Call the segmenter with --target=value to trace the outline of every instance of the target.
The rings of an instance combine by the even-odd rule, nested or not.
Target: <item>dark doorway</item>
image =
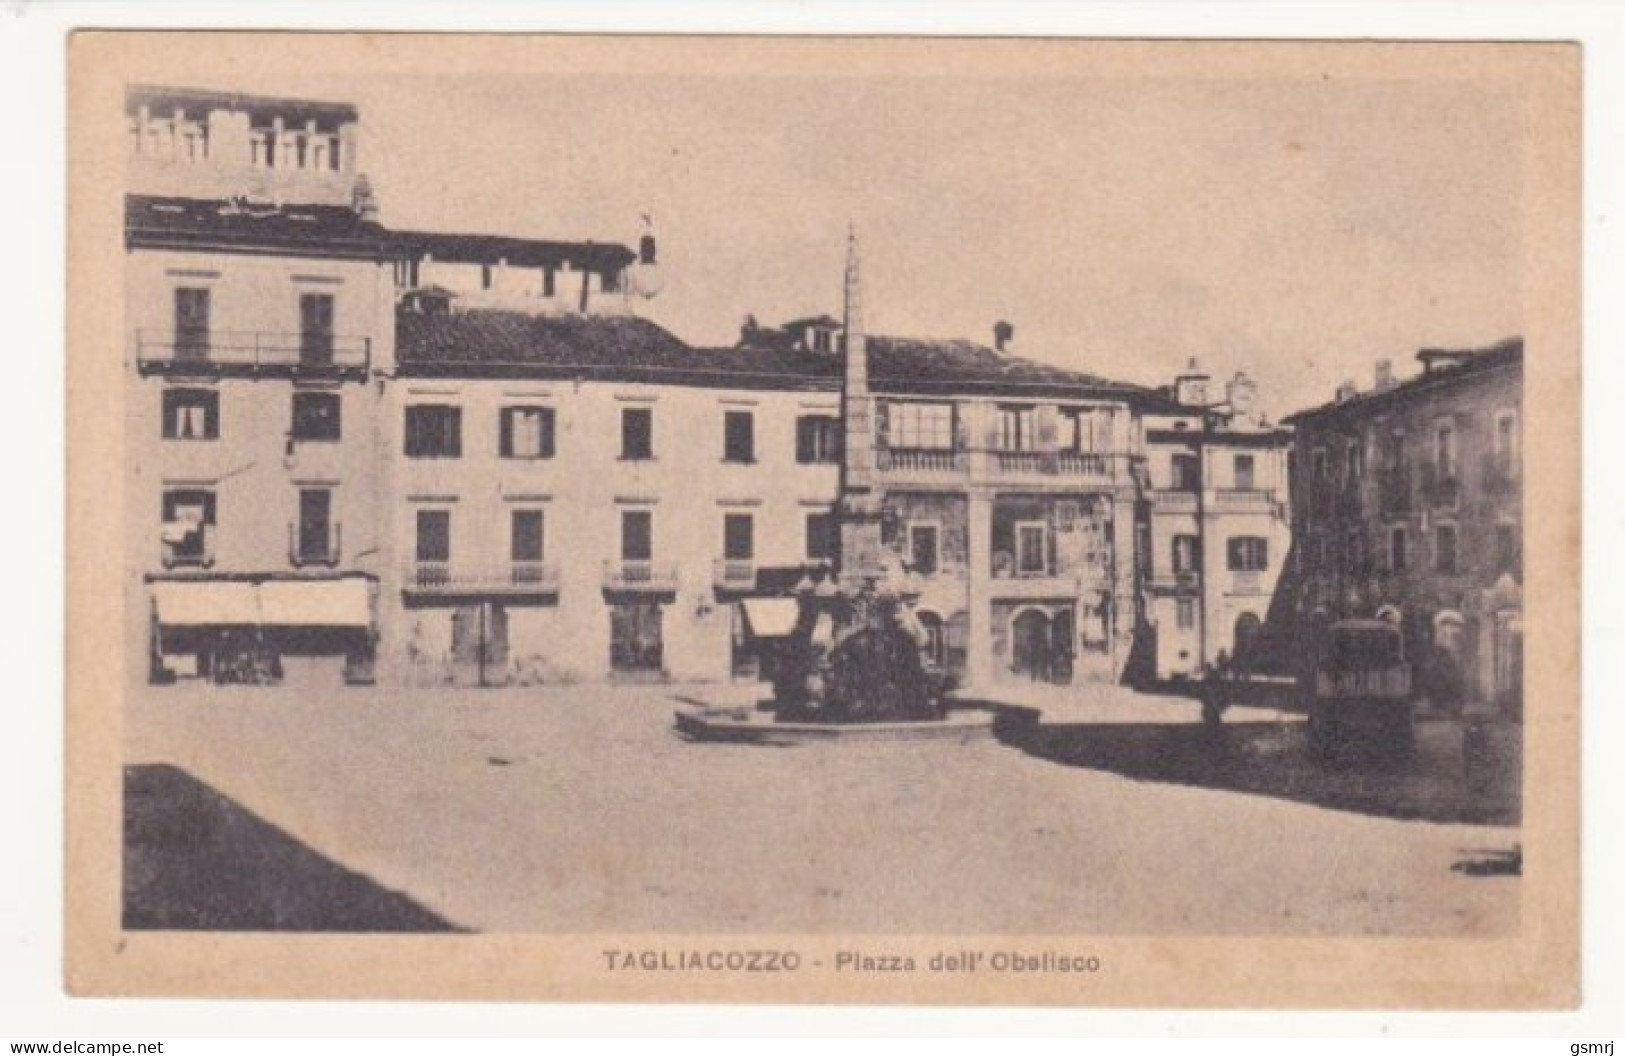
[[[653,674],[663,671],[663,606],[654,600],[615,603],[610,607],[611,629],[611,665],[614,673]]]
[[[506,684],[508,676],[509,645],[508,640],[508,615],[504,605],[485,602],[460,607],[453,613],[452,654],[455,681],[460,685],[495,686]]]
[[[1063,610],[1056,613],[1051,624],[1050,665],[1049,680],[1057,684],[1070,684],[1073,676],[1073,661],[1075,633],[1072,612]]]
[[[1012,627],[1012,667],[1017,674],[1035,681],[1048,681],[1051,677],[1052,660],[1051,621],[1047,614],[1037,609],[1028,609],[1023,611],[1014,619]]]

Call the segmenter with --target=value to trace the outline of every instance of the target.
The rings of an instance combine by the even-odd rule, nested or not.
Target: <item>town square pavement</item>
[[[672,727],[677,698],[718,692],[708,687],[582,685],[491,690],[440,690],[142,687],[125,712],[127,781],[146,780],[140,816],[127,820],[127,912],[149,925],[409,929],[424,925],[502,932],[927,932],[939,934],[1444,935],[1503,933],[1516,928],[1519,882],[1513,868],[1520,836],[1512,818],[1339,792],[1403,787],[1406,775],[1321,775],[1300,757],[1301,720],[1271,712],[1227,716],[1226,741],[1204,740],[1194,707],[1114,692],[1100,706],[1112,723],[1090,726],[1087,692],[1023,739],[756,746],[686,742]],[[321,889],[325,911],[364,888],[374,917],[326,924],[297,912],[300,888]],[[193,821],[158,822],[181,788],[217,822],[208,853]],[[230,911],[259,899],[268,916],[234,919]],[[208,904],[225,916],[187,919]],[[1132,723],[1136,707],[1159,720]],[[340,878],[324,889],[311,876]]]

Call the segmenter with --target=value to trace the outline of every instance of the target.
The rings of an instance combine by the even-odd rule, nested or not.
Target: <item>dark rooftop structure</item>
[[[290,125],[300,125],[313,120],[321,127],[332,127],[358,121],[358,109],[352,104],[177,87],[146,85],[130,85],[126,92],[126,110],[133,112],[145,105],[155,116],[167,116],[178,109],[193,116],[213,110],[247,111],[256,123],[267,123],[278,116]]]
[[[385,229],[348,206],[305,204],[281,206],[249,199],[211,200],[130,195],[126,197],[126,238],[128,246],[224,251],[250,249],[257,251],[325,257],[380,259],[386,251]]]
[[[422,376],[536,376],[722,386],[749,389],[840,389],[843,373],[840,355],[779,347],[695,348],[650,321],[632,317],[547,315],[477,310],[444,314],[398,313],[397,350],[401,373]],[[973,342],[872,336],[867,341],[870,384],[876,393],[926,395],[1005,395],[1018,398],[1119,399],[1161,407],[1167,399],[1151,389],[1003,355]]]
[[[1294,413],[1284,420],[1285,424],[1294,424],[1301,421],[1325,419],[1346,414],[1364,414],[1428,391],[1462,382],[1498,369],[1521,367],[1524,348],[1523,337],[1513,337],[1483,349],[1448,350],[1431,348],[1418,351],[1416,358],[1424,365],[1423,373],[1384,388],[1354,393],[1321,405]]]
[[[514,266],[555,267],[568,263],[581,270],[599,272],[620,270],[632,264],[637,257],[629,247],[613,243],[556,241],[481,234],[462,234],[404,231],[390,231],[387,237],[393,255],[405,257],[431,257],[438,262],[495,264],[500,260]]]

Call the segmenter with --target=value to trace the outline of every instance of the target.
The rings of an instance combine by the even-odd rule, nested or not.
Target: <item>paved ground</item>
[[[1321,779],[1295,761],[1298,724],[1282,715],[1233,725],[1220,748],[1201,747],[1198,725],[1183,718],[1131,721],[1187,705],[1106,693],[1099,710],[1114,714],[1115,737],[1069,713],[1015,744],[849,743],[776,748],[686,743],[672,731],[673,697],[694,687],[576,687],[435,694],[336,689],[328,695],[179,686],[143,692],[132,705],[126,734],[130,764],[168,764],[224,799],[214,814],[260,823],[310,857],[278,854],[347,891],[365,879],[368,903],[399,905],[429,924],[497,931],[832,931],[969,933],[1406,934],[1498,933],[1516,927],[1518,880],[1497,867],[1520,839],[1511,825],[1443,823],[1393,815],[1382,800],[1327,803],[1305,788]],[[1409,777],[1356,775],[1369,792]],[[1154,726],[1149,746],[1131,731]]]

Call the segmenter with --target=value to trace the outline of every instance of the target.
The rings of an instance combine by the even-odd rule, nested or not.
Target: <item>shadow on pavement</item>
[[[1346,765],[1329,765],[1309,753],[1306,725],[1300,721],[1227,722],[1216,731],[1195,723],[1042,724],[1030,716],[1013,715],[995,727],[1000,740],[1031,755],[1056,763],[1118,774],[1131,779],[1274,797],[1373,816],[1447,823],[1518,825],[1521,760],[1515,750],[1504,753],[1497,761],[1497,773],[1467,781],[1458,741],[1448,729],[1420,730],[1415,752],[1408,757],[1368,758]]]
[[[138,765],[125,768],[124,823],[123,920],[125,929],[369,932],[449,932],[462,930],[405,896],[389,890],[319,854],[176,767],[164,765]]]

